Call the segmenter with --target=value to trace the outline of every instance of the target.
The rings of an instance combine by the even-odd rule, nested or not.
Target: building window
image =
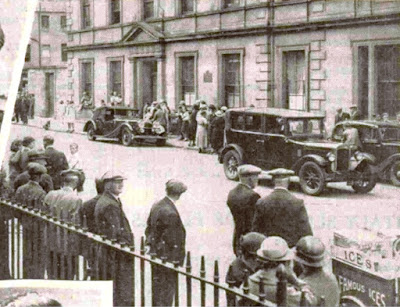
[[[358,65],[358,103],[359,111],[362,117],[368,116],[368,101],[369,103],[368,94],[369,81],[368,78],[368,71],[369,53],[368,46],[358,46],[358,54],[359,58]]]
[[[177,82],[179,97],[179,101],[183,100],[187,105],[191,105],[195,102],[196,96],[196,81],[195,56],[181,56],[178,60],[179,70],[178,74],[179,74]]]
[[[62,30],[66,30],[67,24],[67,20],[65,15],[61,15],[63,16],[60,16],[60,26]]]
[[[85,60],[87,61],[81,61],[81,78],[80,82],[81,86],[80,93],[82,98],[84,92],[86,92],[90,98],[94,101],[93,98],[93,85],[94,87],[93,80],[93,61],[89,61]]]
[[[110,11],[111,15],[110,18],[111,24],[117,24],[121,22],[121,0],[111,0],[111,4],[110,2],[111,7]]]
[[[223,0],[223,8],[227,8],[236,7],[240,5],[240,0]]]
[[[42,60],[44,63],[45,64],[49,62],[50,62],[51,58],[50,45],[42,45],[41,54]]]
[[[194,0],[182,0],[180,1],[181,5],[181,15],[190,14],[194,12]]]
[[[384,46],[375,46],[375,56],[377,84],[377,113],[381,115],[384,113],[388,113],[390,117],[395,118],[396,114],[400,111],[400,59],[400,45],[384,45]]]
[[[25,57],[25,62],[30,62],[31,60],[31,45],[29,44],[28,43],[26,52]]]
[[[41,28],[44,30],[48,30],[49,28],[50,20],[50,16],[43,15],[42,17],[41,15]]]
[[[82,27],[83,29],[91,27],[91,16],[90,11],[91,9],[90,0],[82,0]]]
[[[155,17],[154,12],[154,0],[143,0],[144,14],[144,19],[152,18]]]
[[[123,94],[122,85],[123,87],[122,80],[123,80],[122,73],[122,60],[112,60],[110,61],[109,62],[109,97],[115,93],[120,97],[122,98]]]
[[[65,62],[68,60],[68,54],[66,50],[67,46],[67,44],[61,44],[61,59],[64,63]]]
[[[229,54],[222,54],[222,73],[221,77],[222,83],[222,104],[230,108],[239,107],[241,106],[242,86],[243,82],[242,77],[242,66],[241,59],[242,57],[240,53],[233,53]]]
[[[293,51],[287,51],[283,52],[283,80],[282,84],[283,102],[283,108],[307,111],[306,94],[306,73],[305,50],[295,50]]]

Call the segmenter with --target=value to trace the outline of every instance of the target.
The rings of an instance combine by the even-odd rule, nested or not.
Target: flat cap
[[[75,169],[68,169],[63,171],[59,174],[63,177],[71,176],[75,176],[79,177],[81,176],[81,172],[79,170]]]
[[[39,175],[47,173],[47,168],[38,163],[34,162],[29,162],[27,166],[28,173],[31,175]]]
[[[125,180],[127,179],[119,172],[117,172],[113,170],[112,171],[108,171],[105,173],[103,175],[100,179],[104,182],[108,181]]]
[[[247,164],[246,164],[238,167],[238,172],[239,176],[244,176],[257,175],[261,173],[262,169],[253,165]]]
[[[36,140],[33,137],[29,136],[26,137],[24,137],[22,141],[22,145],[25,146],[29,145],[30,144]]]
[[[351,108],[349,109],[357,109],[359,107],[354,105],[349,107]]]
[[[294,174],[296,173],[292,170],[290,170],[282,168],[278,168],[268,172],[268,174],[272,176],[272,179],[283,178],[285,178],[296,175]]]
[[[251,254],[256,255],[257,251],[260,247],[262,243],[266,238],[266,236],[260,233],[256,232],[250,232],[240,237],[240,245],[241,249],[246,251]]]
[[[171,179],[167,181],[166,185],[166,189],[168,193],[176,194],[180,194],[184,193],[187,189],[187,187],[185,184],[178,180],[174,179]]]

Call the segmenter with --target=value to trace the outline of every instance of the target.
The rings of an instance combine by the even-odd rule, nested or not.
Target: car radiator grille
[[[349,161],[349,150],[347,149],[339,149],[337,152],[337,170],[346,170],[348,169]]]

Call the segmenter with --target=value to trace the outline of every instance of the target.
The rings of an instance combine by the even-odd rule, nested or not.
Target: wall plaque
[[[210,71],[206,71],[203,76],[203,79],[204,83],[212,83],[213,81],[213,76],[211,72]]]

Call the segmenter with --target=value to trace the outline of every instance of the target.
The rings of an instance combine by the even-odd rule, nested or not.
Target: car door
[[[279,117],[274,117],[266,117],[265,120],[266,133],[264,134],[263,151],[263,158],[264,164],[266,169],[272,169],[280,167],[285,167],[286,162],[288,154],[290,153],[286,148],[290,145],[286,142],[285,129],[285,120]]]
[[[115,110],[113,109],[107,109],[105,115],[104,119],[103,134],[106,136],[112,136],[112,132],[114,131],[115,127]]]
[[[263,162],[263,157],[262,150],[265,142],[263,130],[263,118],[261,114],[248,113],[244,113],[243,115],[245,135],[242,136],[246,139],[242,139],[246,145],[246,158],[247,162],[256,165],[260,167],[264,167]]]
[[[382,145],[381,140],[378,129],[373,127],[369,127],[368,126],[364,127],[355,127],[358,128],[360,140],[362,144],[362,151],[365,152],[373,154],[377,160],[377,161],[381,161],[381,160],[385,153],[384,154],[384,149]]]

